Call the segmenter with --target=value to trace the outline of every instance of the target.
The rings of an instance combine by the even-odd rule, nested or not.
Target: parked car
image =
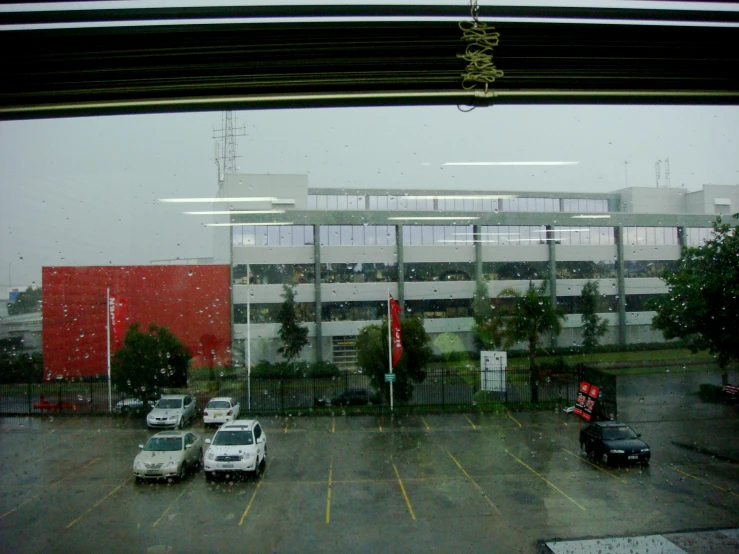
[[[196,418],[196,404],[193,398],[188,395],[163,395],[157,402],[150,413],[147,416],[147,426],[151,428],[161,428],[165,427],[181,428],[190,423]]]
[[[315,405],[320,406],[344,406],[353,405],[357,406],[364,405],[379,404],[381,401],[381,397],[369,388],[365,387],[349,387],[340,393],[332,397],[325,395],[314,398]]]
[[[158,433],[149,439],[145,445],[138,445],[142,450],[136,457],[133,464],[133,470],[136,481],[177,478],[181,480],[186,477],[188,470],[197,468],[199,470],[202,465],[203,453],[203,443],[199,437],[190,432],[176,431],[166,431]]]
[[[124,414],[131,412],[140,412],[144,410],[144,400],[139,398],[131,397],[130,398],[126,398],[117,402],[114,407],[114,411]],[[146,403],[149,409],[153,408],[156,403],[154,400],[150,400]]]
[[[651,454],[650,446],[638,437],[642,436],[636,433],[625,423],[609,421],[607,422],[596,422],[581,430],[579,439],[582,452],[588,457],[600,460],[604,465],[613,464],[638,463],[644,465],[649,465]]]
[[[230,397],[218,397],[210,400],[204,408],[203,417],[203,421],[205,426],[221,424],[236,420],[240,412],[240,404],[234,399]]]
[[[210,481],[214,476],[238,473],[256,473],[266,463],[267,453],[267,437],[259,422],[255,420],[237,420],[222,425],[216,432],[212,440],[205,439],[208,446],[204,459],[205,479]]]

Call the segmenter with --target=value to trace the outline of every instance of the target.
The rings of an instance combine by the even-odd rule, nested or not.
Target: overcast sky
[[[672,185],[697,190],[704,184],[739,184],[739,107],[497,106],[462,113],[455,107],[335,109],[235,112],[237,126],[246,126],[246,136],[237,138],[240,171],[247,173],[308,173],[311,187],[421,188],[479,190],[610,192],[626,186],[625,164],[628,160],[628,186],[655,186],[655,161],[670,157]],[[213,131],[221,125],[221,112],[0,122],[0,286],[39,285],[42,265],[148,264],[151,260],[213,256],[213,231],[202,226],[203,219],[182,214],[183,207],[156,202],[158,198],[215,195],[217,186]],[[553,167],[442,167],[443,163],[472,161],[577,161],[577,165]]]

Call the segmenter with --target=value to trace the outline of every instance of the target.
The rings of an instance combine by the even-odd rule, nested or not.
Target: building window
[[[404,263],[404,277],[406,282],[450,281],[475,281],[475,262],[443,262],[415,263]]]
[[[626,295],[626,299],[625,310],[628,312],[637,312],[650,311],[646,305],[649,300],[656,297],[661,296],[658,294],[634,294],[630,295]]]
[[[485,281],[508,280],[541,280],[547,278],[548,274],[548,262],[483,262],[483,277]]]
[[[711,239],[713,231],[711,228],[687,228],[687,242],[686,240],[688,246],[701,246],[707,241]]]
[[[251,285],[270,285],[287,283],[306,284],[315,283],[315,268],[314,264],[252,264],[248,267],[251,273]],[[247,264],[238,264],[233,267],[233,284],[240,285],[248,284],[247,279]]]
[[[614,227],[554,227],[554,240],[556,244],[571,245],[611,245],[615,244]]]
[[[661,278],[665,271],[671,272],[677,269],[678,265],[678,260],[656,260],[648,261],[644,260],[638,261],[628,260],[624,262],[624,276],[627,278]]]
[[[397,282],[397,264],[350,262],[342,262],[340,263],[322,264],[321,269],[321,281],[325,283],[353,283],[376,282]]]
[[[677,232],[677,228],[673,227],[624,227],[624,244],[632,246],[637,245],[678,245]]]
[[[278,323],[279,312],[282,304],[251,303],[250,310],[251,323],[257,324]],[[311,302],[309,303],[296,303],[295,306],[297,318],[300,322],[315,322],[315,304]],[[234,304],[234,324],[247,324],[247,304]]]
[[[322,303],[322,315],[323,321],[367,321],[380,320],[387,315],[387,309],[388,305],[387,301],[359,301],[357,302],[345,301],[343,302],[326,302]]]
[[[498,226],[481,226],[480,231],[480,240],[484,245],[497,246],[527,246],[537,244],[546,244],[546,230],[545,226],[509,226],[502,225]]]
[[[556,275],[557,279],[604,279],[617,277],[615,261],[609,260],[604,260],[602,261],[570,261],[556,262]]]
[[[472,317],[471,303],[471,299],[430,299],[426,300],[406,300],[405,306],[408,313],[427,319]]]
[[[583,312],[582,307],[582,300],[580,296],[559,296],[557,299],[557,303],[559,307],[563,308],[566,314],[580,314]],[[598,300],[598,304],[596,310],[597,313],[604,313],[615,312],[617,309],[617,296],[611,295],[601,295]]]
[[[320,225],[320,246],[380,246],[395,245],[396,239],[396,235],[395,226],[391,225]]]
[[[313,244],[313,225],[307,225],[269,226],[259,225],[233,226],[232,242],[234,247],[251,246],[301,246]]]

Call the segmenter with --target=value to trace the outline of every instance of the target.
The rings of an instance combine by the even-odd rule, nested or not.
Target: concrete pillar
[[[484,282],[483,275],[482,243],[481,226],[479,225],[473,225],[473,238],[475,249],[475,260],[476,264],[475,277],[477,283]]]
[[[404,282],[404,260],[403,237],[403,225],[395,225],[396,235],[397,267],[397,276],[398,296],[397,300],[401,308],[401,317],[404,317],[405,311]]]
[[[550,295],[552,306],[556,306],[557,300],[557,289],[556,266],[556,253],[554,235],[555,237],[554,227],[549,224],[546,228],[546,235],[548,247],[548,257],[549,261],[548,266],[548,276]],[[557,348],[558,344],[558,337],[553,332],[550,337],[550,343],[552,348]]]
[[[316,349],[315,358],[316,362],[323,362],[322,325],[322,308],[321,285],[321,264],[320,229],[320,225],[313,225],[314,254],[315,280],[315,310],[316,314],[315,321],[315,337]]]
[[[623,226],[618,226],[614,228],[614,235],[617,253],[616,262],[618,302],[618,309],[619,345],[626,345],[626,310],[624,264],[624,230]]]

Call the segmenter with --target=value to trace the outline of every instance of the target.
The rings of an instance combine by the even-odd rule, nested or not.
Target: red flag
[[[391,316],[391,326],[392,348],[392,365],[394,368],[401,359],[403,348],[402,349],[401,331],[399,316],[401,309],[400,304],[391,297],[389,297]]]
[[[110,325],[113,350],[118,350],[122,344],[126,326],[128,307],[128,301],[124,298],[110,296],[109,301]]]

